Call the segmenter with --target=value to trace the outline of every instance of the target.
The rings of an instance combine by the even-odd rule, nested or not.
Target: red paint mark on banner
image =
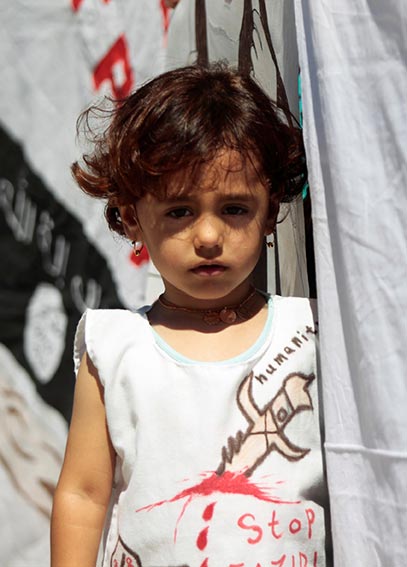
[[[71,2],[73,11],[78,11],[80,7],[83,2],[83,0],[72,0]],[[107,4],[111,1],[109,0],[100,0],[104,3]]]
[[[72,9],[74,12],[78,11],[81,4],[82,4],[83,0],[72,0]]]
[[[131,252],[130,257],[131,262],[135,264],[136,266],[140,266],[145,263],[149,261],[150,258],[146,247],[144,246],[139,256],[136,256],[133,251]]]
[[[122,34],[95,68],[93,76],[95,88],[97,91],[104,81],[110,81],[113,95],[116,98],[122,98],[128,95],[133,84],[133,73],[130,65],[127,44],[125,37]]]
[[[164,35],[165,34],[166,35],[168,31],[169,23],[170,20],[169,15],[169,9],[166,5],[164,0],[160,0],[160,6],[162,14]]]

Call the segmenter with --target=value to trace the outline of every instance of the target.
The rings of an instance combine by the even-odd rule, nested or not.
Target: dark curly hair
[[[300,193],[306,178],[306,167],[301,132],[287,111],[276,106],[252,78],[219,63],[207,67],[189,66],[163,73],[144,85],[124,100],[113,101],[110,109],[92,106],[79,117],[78,128],[82,125],[93,145],[92,153],[84,155],[82,164],[75,162],[72,167],[73,175],[82,190],[94,197],[106,199],[106,218],[112,230],[124,234],[118,206],[131,204],[148,193],[152,193],[159,198],[165,196],[172,178],[181,172],[194,175],[222,149],[233,149],[244,157],[255,158],[261,175],[270,190],[270,206],[277,210],[281,201],[288,201]],[[92,125],[95,118],[108,126],[99,133]]]

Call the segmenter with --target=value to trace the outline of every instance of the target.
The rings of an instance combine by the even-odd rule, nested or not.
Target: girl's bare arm
[[[103,397],[103,390],[98,379],[97,371],[86,353],[81,362],[76,383],[72,418],[69,432],[65,458],[60,478],[55,492],[51,526],[51,567],[95,567],[98,549],[110,496],[114,472],[115,456],[108,434]]]

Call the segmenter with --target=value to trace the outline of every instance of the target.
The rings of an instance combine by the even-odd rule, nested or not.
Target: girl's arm
[[[72,417],[63,467],[55,493],[51,524],[51,567],[95,567],[99,544],[110,497],[114,472],[115,454],[108,435],[102,389],[96,370],[86,353],[80,365],[76,384]]]

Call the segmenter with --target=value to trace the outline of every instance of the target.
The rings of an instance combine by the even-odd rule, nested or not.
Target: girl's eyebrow
[[[244,192],[240,193],[232,192],[230,193],[222,193],[221,200],[230,201],[228,200],[236,201],[240,201],[249,202],[255,199],[255,196],[253,192]],[[193,200],[195,196],[191,196],[190,193],[182,193],[172,196],[167,196],[165,202],[177,203],[181,203],[189,200]]]
[[[244,193],[228,193],[223,195],[223,200],[241,201],[248,202],[249,202],[255,199],[255,197],[254,193],[250,192],[246,192]]]

